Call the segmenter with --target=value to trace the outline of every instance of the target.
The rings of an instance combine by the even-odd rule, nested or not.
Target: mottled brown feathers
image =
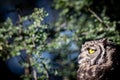
[[[89,41],[84,43],[82,46],[80,55],[78,57],[78,61],[79,67],[77,73],[77,80],[116,80],[114,79],[119,78],[118,80],[120,80],[120,74],[118,77],[117,75],[119,74],[116,72],[120,72],[120,58],[119,60],[120,56],[119,49],[117,48],[120,48],[120,47],[119,47],[112,42],[106,39],[98,39],[100,40]]]

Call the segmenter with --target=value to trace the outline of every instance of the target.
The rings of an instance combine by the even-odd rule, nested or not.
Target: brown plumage
[[[82,45],[81,52],[79,56],[78,57],[78,61],[79,67],[77,73],[77,80],[115,80],[117,77],[117,80],[120,80],[120,74],[119,76],[120,70],[120,52],[119,54],[120,47],[117,45],[116,45],[110,41],[106,39],[98,39],[100,40],[89,41]]]

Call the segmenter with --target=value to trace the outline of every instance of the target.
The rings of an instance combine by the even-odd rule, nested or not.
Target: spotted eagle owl
[[[119,75],[120,71],[120,51],[119,53],[120,47],[117,45],[116,45],[112,42],[107,39],[98,39],[100,40],[89,41],[85,42],[82,46],[80,55],[78,57],[78,63],[79,67],[77,73],[77,80],[120,80],[120,73]]]

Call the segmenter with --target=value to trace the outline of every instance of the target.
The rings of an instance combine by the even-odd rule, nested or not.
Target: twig
[[[93,14],[94,17],[107,28],[111,27],[107,24],[105,23],[104,22],[94,11],[89,8],[88,7],[88,11]]]
[[[43,62],[41,62],[43,66],[46,71],[47,80],[49,80],[49,72],[46,66]]]

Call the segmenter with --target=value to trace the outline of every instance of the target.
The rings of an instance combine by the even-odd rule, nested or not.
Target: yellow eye
[[[94,49],[90,49],[88,50],[89,54],[94,54],[95,52],[95,50]]]

